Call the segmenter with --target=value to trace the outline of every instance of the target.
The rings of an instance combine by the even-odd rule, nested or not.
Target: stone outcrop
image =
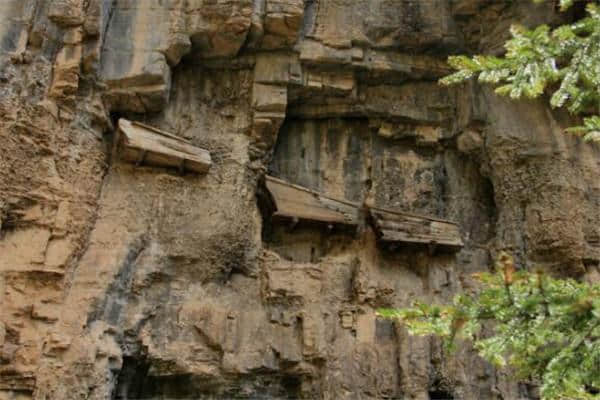
[[[376,307],[408,305],[412,300],[448,301],[455,292],[473,287],[470,274],[486,269],[499,249],[514,253],[520,267],[537,264],[553,272],[593,279],[600,277],[599,149],[562,133],[570,117],[548,109],[543,102],[510,102],[473,83],[454,88],[440,87],[435,81],[448,72],[445,55],[460,51],[498,52],[510,22],[538,23],[559,20],[552,4],[474,0],[147,0],[1,0],[0,37],[0,365],[0,399],[281,398],[535,399],[535,391],[480,360],[466,342],[455,355],[445,353],[436,339],[409,337],[402,326],[375,318]],[[265,219],[257,192],[266,173],[338,199],[458,221],[464,246],[458,253],[436,252],[415,245],[381,248],[369,223],[353,231],[306,224],[280,224]],[[126,163],[111,155],[117,119],[121,117],[155,126],[210,152],[213,165],[206,174],[183,173],[176,169]]]

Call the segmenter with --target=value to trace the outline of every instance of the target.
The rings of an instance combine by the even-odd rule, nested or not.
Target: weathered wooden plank
[[[450,237],[437,237],[434,235],[415,235],[405,232],[386,230],[382,230],[382,242],[405,242],[412,243],[433,244],[451,247],[462,247],[463,243],[460,238]]]
[[[455,224],[455,222],[448,220],[436,217],[425,215],[416,214],[398,210],[386,208],[378,207],[370,207],[371,214],[379,214],[385,216],[385,219],[393,220],[398,219],[402,219],[402,220],[411,218],[416,221],[425,221],[423,220],[445,223]]]
[[[332,223],[351,225],[358,225],[359,208],[357,204],[340,200],[333,199],[303,187],[290,184],[282,180],[269,176],[265,179],[267,188],[272,196],[276,207],[275,216],[280,216]]]
[[[129,121],[125,119],[119,119],[120,158],[127,161],[151,165],[180,168],[201,173],[207,172],[212,163],[210,154],[207,150],[194,146],[187,141],[163,131],[138,123]]]
[[[130,121],[131,125],[143,128],[167,137],[186,143],[190,144],[192,143],[188,140],[177,136],[165,131],[137,121]]]
[[[377,224],[383,229],[395,230],[413,232],[419,232],[442,235],[446,234],[452,236],[456,234],[456,228],[453,224],[434,222],[426,220],[418,221],[411,220],[401,221],[391,221],[379,218],[378,217]]]
[[[461,248],[463,245],[458,225],[453,222],[426,216],[422,216],[389,210],[375,209],[371,209],[370,212],[374,226],[380,241],[390,243],[403,242],[429,244],[433,244],[455,248]]]

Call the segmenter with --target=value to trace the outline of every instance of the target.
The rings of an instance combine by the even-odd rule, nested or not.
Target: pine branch
[[[505,43],[506,53],[503,57],[477,55],[472,57],[462,56],[451,56],[448,60],[449,65],[457,71],[441,79],[440,84],[453,85],[476,77],[479,82],[496,86],[495,92],[513,99],[528,98],[537,98],[544,94],[550,94],[550,105],[557,108],[564,107],[573,114],[583,116],[583,125],[570,128],[566,131],[580,136],[586,141],[600,141],[600,7],[594,1],[586,6],[587,17],[575,22],[552,29],[545,24],[530,30],[518,25],[511,26],[511,38]],[[559,4],[563,11],[574,5],[572,0],[561,0]]]

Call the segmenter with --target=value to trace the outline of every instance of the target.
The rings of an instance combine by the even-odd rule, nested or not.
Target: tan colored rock
[[[252,1],[248,0],[237,1],[231,0],[223,0],[216,2],[204,0],[194,0],[187,3],[187,30],[191,38],[192,44],[200,49],[203,57],[231,57],[237,54],[245,41],[251,26],[252,12]]]
[[[72,241],[68,238],[55,238],[50,240],[47,247],[45,257],[45,264],[49,269],[54,270],[60,270],[64,268],[73,253],[74,248]]]
[[[264,36],[262,40],[262,47],[268,49],[289,47],[295,43],[298,37],[302,22],[304,7],[303,1],[298,0],[266,0],[266,11],[264,19]]]
[[[376,317],[373,310],[360,310],[363,311],[358,313],[356,323],[356,337],[358,342],[367,343],[375,343],[375,337]]]
[[[156,1],[152,0],[149,4],[128,6],[116,4],[110,11],[111,22],[106,29],[100,62],[100,75],[112,90],[107,98],[114,108],[141,112],[145,110],[158,110],[166,103],[170,86],[171,74],[166,54],[173,63],[181,57],[175,49],[185,51],[185,47],[177,47],[177,36],[173,37],[169,34],[169,24],[160,21],[182,18],[180,14],[171,14]]]
[[[310,360],[321,359],[325,358],[326,345],[325,342],[325,335],[322,316],[318,309],[312,308],[302,315],[302,353],[304,357]]]
[[[277,324],[273,324],[271,327],[271,333],[272,341],[271,346],[281,360],[286,363],[299,363],[303,360],[302,346],[298,339],[296,333],[299,327],[295,326],[288,326]]]
[[[340,316],[341,324],[343,328],[348,329],[352,328],[353,326],[353,313],[350,311],[343,311]]]
[[[457,144],[458,150],[466,154],[474,153],[481,149],[484,143],[480,133],[474,130],[468,129],[459,135],[457,139]]]
[[[59,307],[55,304],[49,304],[40,302],[33,305],[31,313],[31,318],[34,319],[43,321],[51,323],[56,322],[59,318]]]
[[[255,84],[253,88],[253,106],[257,111],[270,112],[275,112],[284,113],[287,105],[287,88],[273,85]]]
[[[82,43],[84,34],[84,31],[82,27],[78,27],[74,28],[68,29],[63,38],[63,42],[68,45],[76,45]]]
[[[443,135],[441,127],[427,126],[420,126],[416,128],[417,144],[427,146],[431,146],[437,144]]]
[[[50,232],[46,229],[33,227],[28,229],[19,230],[6,234],[0,242],[0,251],[3,255],[0,261],[0,270],[5,271],[17,271],[38,270],[43,269],[43,265],[45,258],[46,249],[50,238]]]
[[[327,0],[242,0],[54,1],[0,0],[0,37],[0,148],[0,395],[2,399],[210,398],[249,397],[299,398],[426,399],[438,389],[457,399],[516,398],[522,394],[516,381],[482,361],[466,344],[450,357],[435,339],[411,337],[397,324],[375,318],[376,308],[406,306],[416,299],[445,303],[458,291],[473,285],[471,274],[486,269],[491,247],[512,251],[520,265],[533,263],[594,280],[600,256],[600,218],[595,200],[600,189],[597,150],[561,133],[566,123],[539,102],[511,103],[474,84],[456,88],[442,88],[434,82],[447,73],[446,55],[461,48],[498,49],[510,24],[517,21],[531,26],[558,21],[552,5],[499,1]],[[382,246],[366,221],[356,230],[271,217],[268,201],[257,201],[264,173],[341,200],[456,220],[466,246],[457,254],[433,253],[414,245]],[[214,166],[202,177],[122,162],[109,158],[115,118],[125,116],[172,133],[210,151]]]
[[[0,347],[2,347],[4,345],[6,337],[6,329],[4,324],[1,320],[0,322]]]
[[[56,0],[51,3],[48,13],[48,18],[57,24],[63,26],[73,26],[82,25],[84,21],[83,4],[83,0]]]
[[[329,73],[323,75],[322,80],[323,87],[326,89],[338,90],[346,93],[350,92],[354,89],[356,84],[353,74],[333,74]]]
[[[182,317],[194,326],[210,347],[221,349],[223,348],[226,341],[227,334],[229,331],[227,328],[228,313],[226,309],[224,309],[208,305],[200,306],[196,308],[188,308],[193,305],[186,305],[186,315]]]
[[[67,231],[69,226],[69,221],[71,218],[71,214],[69,210],[70,207],[68,201],[63,201],[59,203],[57,211],[55,217],[54,225],[55,229],[61,232]]]
[[[311,40],[305,40],[298,44],[300,51],[300,60],[303,61],[320,64],[322,63],[327,64],[331,64],[342,65],[349,64],[356,54],[353,50],[340,49],[329,47],[319,42]]]
[[[387,0],[378,0],[368,3],[358,0],[321,0],[317,11],[314,34],[317,39],[330,46],[341,48],[350,47],[352,42],[365,43],[373,47],[389,47],[393,46],[418,49],[436,43],[451,45],[457,43],[459,39],[459,33],[450,15],[450,3],[443,0],[435,0],[424,3],[409,1],[396,2]],[[424,28],[417,33],[412,26],[402,23],[407,18]]]
[[[297,298],[304,301],[308,301],[320,293],[322,271],[310,264],[296,264],[283,261],[277,265],[268,265],[266,272],[267,276],[266,287],[266,295],[268,299],[282,297]]]
[[[90,0],[87,7],[83,27],[85,35],[92,37],[98,37],[104,29],[102,20],[104,8],[108,5],[99,0]]]
[[[378,135],[383,137],[386,138],[392,138],[395,134],[394,125],[388,122],[383,122],[379,128],[378,131]]]
[[[287,85],[290,80],[290,72],[295,66],[299,67],[298,61],[296,57],[283,54],[272,53],[261,53],[257,55],[254,70],[254,81],[257,83],[283,85]]]
[[[82,57],[82,45],[65,45],[58,54],[55,63],[53,80],[49,95],[55,97],[62,97],[72,95],[78,90],[79,84],[79,74]]]

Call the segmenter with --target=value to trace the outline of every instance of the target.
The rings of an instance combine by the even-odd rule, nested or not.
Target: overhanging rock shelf
[[[153,127],[137,122],[131,121],[121,118],[118,123],[114,153],[119,159],[139,165],[144,164],[153,166],[178,168],[182,172],[187,170],[199,173],[206,173],[210,168],[212,164],[210,153],[206,150],[193,145],[189,141]]]
[[[391,245],[406,243],[433,245],[456,251],[463,247],[463,243],[458,225],[454,222],[432,217],[374,207],[366,207],[350,201],[329,197],[304,187],[292,184],[280,179],[267,175],[264,182],[270,198],[270,216],[279,219],[303,220],[324,223],[330,225],[341,225],[353,227],[357,227],[361,221],[361,216],[366,216],[373,227],[380,243]]]

